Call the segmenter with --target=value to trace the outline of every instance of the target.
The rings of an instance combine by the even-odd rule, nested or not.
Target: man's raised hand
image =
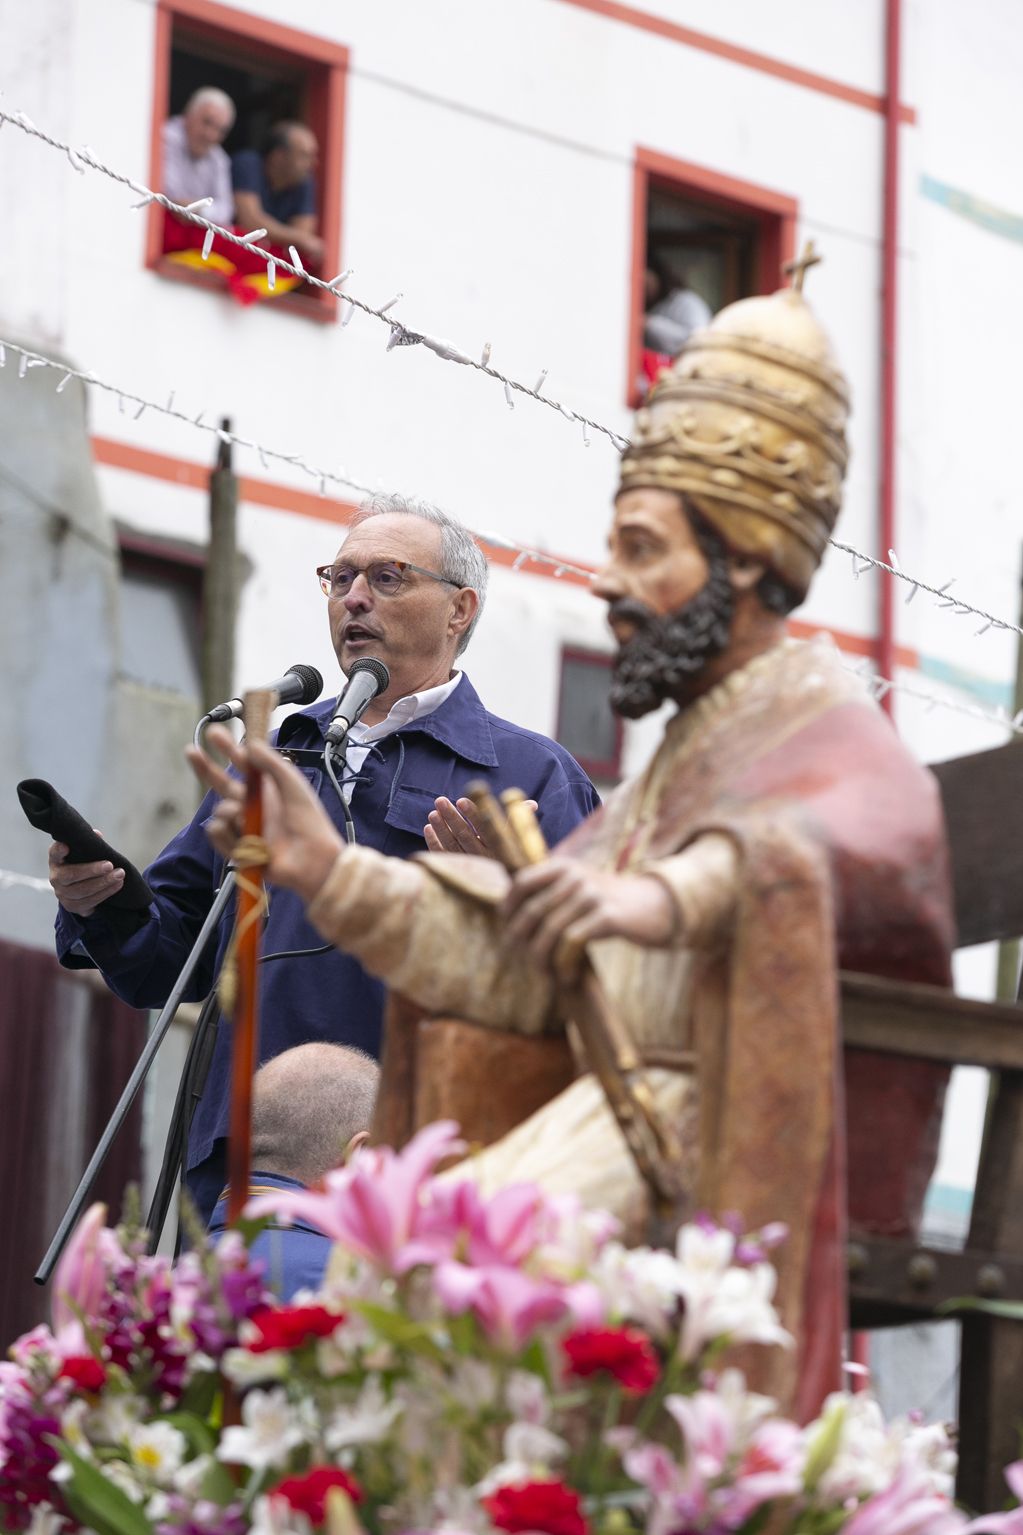
[[[435,808],[429,815],[424,835],[428,850],[432,852],[451,852],[496,857],[498,852],[488,841],[476,810],[471,800],[463,797],[454,802],[441,795],[435,802]],[[538,802],[530,800],[528,804],[535,812]]]
[[[262,741],[240,746],[223,726],[211,726],[206,735],[210,744],[220,750],[240,773],[246,773],[250,761],[263,775],[263,839],[270,855],[265,875],[270,882],[295,890],[308,904],[318,892],[345,845],[304,776],[290,763]],[[200,750],[191,746],[185,753],[200,782],[221,797],[206,828],[211,843],[224,857],[229,857],[242,834],[243,784]]]

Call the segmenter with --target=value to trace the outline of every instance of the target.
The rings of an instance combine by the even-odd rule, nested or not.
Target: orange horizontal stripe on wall
[[[144,449],[108,438],[92,436],[93,457],[97,463],[196,489],[207,490],[209,481],[210,466]],[[239,495],[242,500],[337,524],[347,524],[356,508],[356,503],[308,492],[282,483],[239,476]]]
[[[874,112],[884,113],[885,98],[761,53],[706,34],[616,0],[561,0],[561,2],[759,71]],[[918,118],[915,109],[902,103],[899,111],[900,121],[913,125]]]
[[[99,436],[92,436],[92,449],[96,463],[201,491],[208,490],[210,468],[204,465]],[[244,501],[341,525],[347,524],[356,509],[355,503],[324,497],[277,482],[242,476],[239,480],[239,496]],[[873,639],[797,620],[788,620],[789,633],[805,639],[823,631],[831,634],[841,650],[851,654],[873,658],[877,645]],[[497,548],[487,548],[490,564],[511,568],[518,558],[516,551]],[[908,647],[897,647],[896,658],[898,665],[916,669],[919,664],[918,652]],[[554,568],[548,565],[527,563],[523,569],[529,574],[555,580]],[[583,587],[589,584],[586,576],[566,570],[557,579]],[[566,556],[568,562],[584,569],[581,562]]]

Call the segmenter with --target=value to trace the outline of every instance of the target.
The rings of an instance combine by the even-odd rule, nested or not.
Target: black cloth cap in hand
[[[28,820],[32,825],[68,847],[67,863],[74,864],[107,861],[126,874],[121,890],[103,900],[100,908],[115,930],[133,932],[139,927],[138,913],[147,910],[153,899],[153,893],[139,870],[100,836],[77,810],[72,807],[46,780],[26,779],[17,785],[18,797]]]

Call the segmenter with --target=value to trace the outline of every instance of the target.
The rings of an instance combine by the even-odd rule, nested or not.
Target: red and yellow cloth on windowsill
[[[169,260],[184,267],[199,271],[216,273],[223,277],[230,295],[239,303],[246,306],[261,300],[274,299],[300,286],[301,279],[277,268],[273,289],[269,286],[267,278],[267,254],[282,260],[291,260],[282,248],[271,245],[256,250],[228,243],[215,237],[208,257],[204,260],[201,254],[207,231],[200,226],[184,223],[165,211],[162,253]]]

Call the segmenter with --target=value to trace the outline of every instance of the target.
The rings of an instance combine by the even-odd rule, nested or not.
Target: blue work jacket
[[[355,781],[350,807],[359,844],[402,859],[425,850],[424,827],[438,795],[456,801],[474,779],[485,779],[495,794],[514,786],[538,802],[538,818],[549,846],[558,843],[600,803],[595,789],[574,759],[559,744],[488,713],[464,673],[458,686],[434,712],[395,731],[374,746]],[[212,849],[204,830],[216,802],[210,793],[192,820],[145,871],[154,899],[139,929],[126,939],[112,933],[101,908],[84,920],[58,908],[56,935],[58,960],[67,968],[98,968],[111,990],[131,1007],[162,1007],[190,951],[224,874],[224,860]],[[307,920],[302,899],[292,892],[274,887],[262,945],[260,1062],[307,1041],[324,1040],[356,1046],[379,1056],[384,987],[349,956],[331,947],[320,953],[274,959],[274,955],[323,948],[323,939]],[[285,719],[277,735],[277,748],[294,753],[336,827],[344,835],[344,817],[336,793],[317,761],[335,705],[332,698]],[[195,1168],[228,1132],[231,1027],[222,1019],[206,1086],[192,1122],[187,1166]],[[235,920],[232,899],[183,1000],[198,1000],[210,993]]]

